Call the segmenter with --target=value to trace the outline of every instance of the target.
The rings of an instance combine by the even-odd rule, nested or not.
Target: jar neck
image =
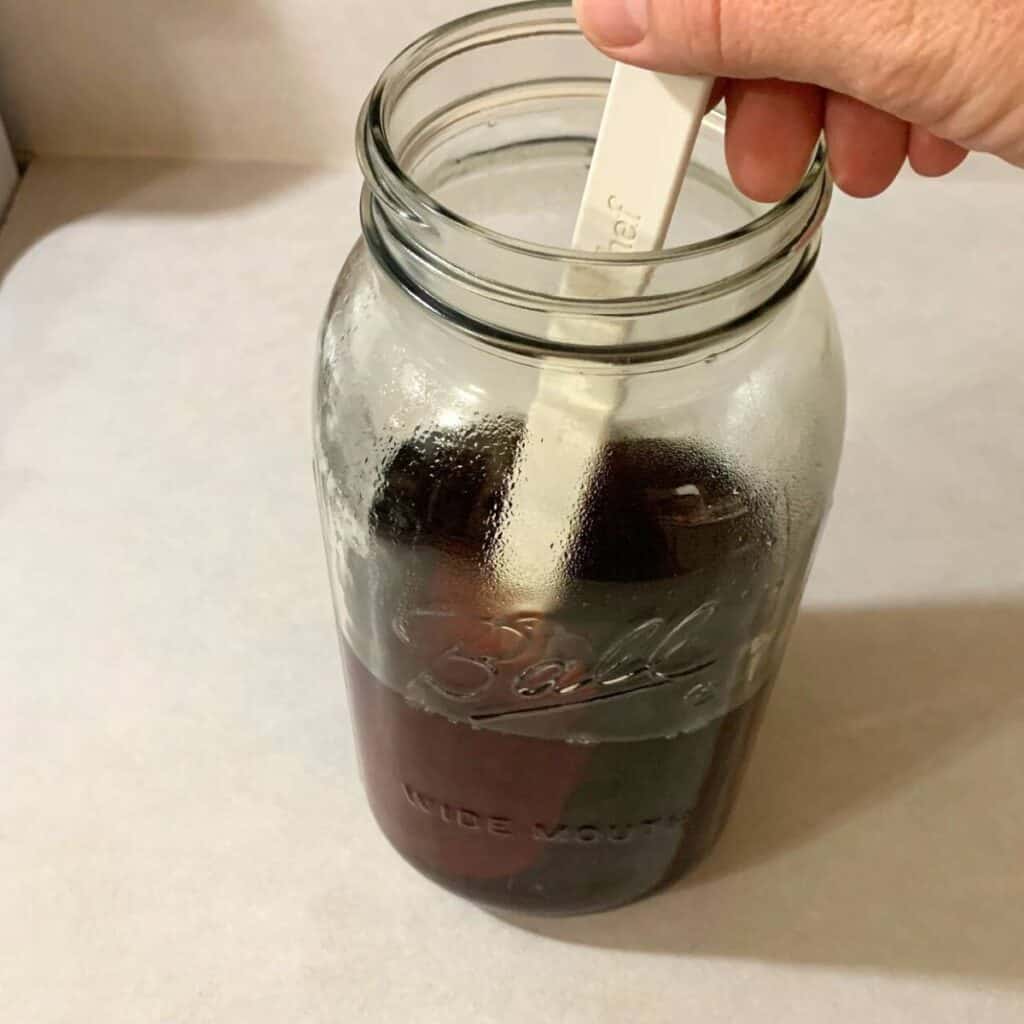
[[[514,226],[551,214],[571,218],[592,149],[611,66],[582,39],[566,4],[540,0],[475,14],[440,28],[411,46],[387,68],[364,106],[357,143],[366,181],[361,207],[364,235],[379,264],[408,293],[434,313],[489,342],[533,354],[562,354],[629,362],[688,346],[702,347],[752,332],[804,282],[814,265],[831,193],[823,148],[819,148],[799,188],[779,206],[757,207],[734,191],[724,161],[724,118],[713,112],[705,119],[684,194],[686,212],[702,204],[718,214],[700,227],[713,236],[657,252],[587,254],[515,237],[485,223],[492,202]]]

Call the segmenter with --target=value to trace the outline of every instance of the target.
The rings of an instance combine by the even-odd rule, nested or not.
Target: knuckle
[[[687,62],[705,71],[716,72],[721,70],[725,63],[725,49],[723,45],[723,17],[730,0],[655,0],[654,23],[655,31],[666,43],[684,51],[687,56]]]

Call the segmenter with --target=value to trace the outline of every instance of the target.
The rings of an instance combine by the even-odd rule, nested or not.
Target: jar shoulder
[[[610,369],[593,364],[564,364],[512,356],[436,316],[397,285],[377,263],[364,242],[358,242],[345,263],[329,302],[320,339],[316,409],[321,432],[334,435],[337,444],[356,445],[365,432],[400,439],[437,429],[492,429],[495,424],[526,421],[542,379],[560,371],[577,379],[606,377]],[[613,426],[617,433],[629,436],[676,438],[695,435],[721,450],[772,466],[783,457],[837,465],[845,422],[845,374],[841,340],[833,309],[821,278],[815,273],[774,315],[721,352],[666,360],[664,364],[628,368]]]

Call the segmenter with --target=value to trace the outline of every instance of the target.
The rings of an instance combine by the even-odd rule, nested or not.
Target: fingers
[[[915,74],[925,62],[934,63],[934,23],[920,16],[920,0],[892,0],[854,5],[847,0],[573,0],[579,25],[595,45],[617,59],[671,73],[702,73],[744,79],[776,78],[808,82],[857,95],[859,86],[873,94],[862,97],[874,102],[879,94],[893,92],[892,69],[900,68],[910,86],[916,82]],[[959,8],[978,0],[945,0]]]
[[[967,151],[954,143],[938,137],[926,129],[916,126],[911,129],[909,144],[909,157],[911,165],[916,173],[928,177],[938,177],[952,172],[963,162],[967,155]]]
[[[891,115],[870,107],[853,98],[832,92],[827,99],[825,115],[825,129],[828,143],[830,168],[837,185],[849,195],[864,198],[876,196],[891,185],[907,158],[910,130],[906,123]]]
[[[832,173],[839,187],[853,196],[875,196],[891,184],[907,158],[918,173],[932,177],[948,173],[963,161],[966,151],[946,137],[995,152],[1024,165],[1024,115],[1018,117],[1020,89],[1024,89],[1024,66],[1016,57],[1024,39],[1024,4],[1007,5],[1007,0],[935,0],[935,7],[920,0],[879,0],[857,5],[845,0],[574,0],[575,13],[586,35],[612,58],[668,72],[711,74],[726,82],[728,163],[738,187],[757,201],[777,201],[798,185],[822,128],[828,137]],[[994,66],[1014,72],[996,77],[985,71]]]
[[[649,31],[649,0],[573,0],[573,8],[581,28],[595,44],[602,48],[611,47],[616,48],[631,47],[643,42]]]
[[[851,196],[865,198],[877,196],[893,183],[908,156],[916,173],[933,177],[948,174],[962,163],[967,154],[963,148],[841,94],[826,94],[813,87],[769,80],[752,82],[736,81],[726,83],[727,119],[726,153],[731,175],[738,188],[759,202],[778,202],[791,193],[801,181],[823,129],[828,141],[830,169],[838,187]]]
[[[739,190],[759,202],[778,202],[791,193],[801,181],[823,129],[827,138],[831,173],[838,187],[851,196],[862,198],[876,197],[892,184],[908,157],[916,173],[934,178],[952,172],[967,158],[966,150],[919,127],[911,127],[899,119],[843,95],[791,83],[766,80],[726,82],[727,118],[726,151],[730,172]]]
[[[857,4],[846,0],[573,0],[578,21],[589,39],[614,59],[671,73],[713,75],[722,78],[809,82],[836,93],[853,96],[904,121],[937,129],[942,136],[963,141],[993,135],[995,119],[1018,107],[1024,80],[1024,67],[1019,58],[1024,37],[1024,4],[1010,0],[873,0]]]
[[[816,87],[772,80],[759,81],[732,81],[727,88],[726,154],[730,172],[737,187],[751,198],[760,202],[777,202],[789,195],[803,178],[822,130],[824,107],[824,94]]]

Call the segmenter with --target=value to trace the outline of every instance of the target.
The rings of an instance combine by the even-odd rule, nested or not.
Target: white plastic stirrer
[[[611,422],[625,395],[625,377],[594,372],[593,366],[576,369],[542,365],[537,392],[529,410],[504,513],[499,524],[494,558],[497,580],[509,600],[533,611],[551,610],[560,599],[576,534],[581,526],[595,471],[608,437]],[[573,249],[592,252],[639,253],[663,247],[712,89],[711,79],[667,75],[616,64],[573,238]],[[562,294],[591,298],[642,294],[649,278],[644,269],[588,266],[571,267],[563,282]],[[562,319],[552,326],[550,338],[579,345],[612,346],[624,342],[629,329],[618,324]]]

